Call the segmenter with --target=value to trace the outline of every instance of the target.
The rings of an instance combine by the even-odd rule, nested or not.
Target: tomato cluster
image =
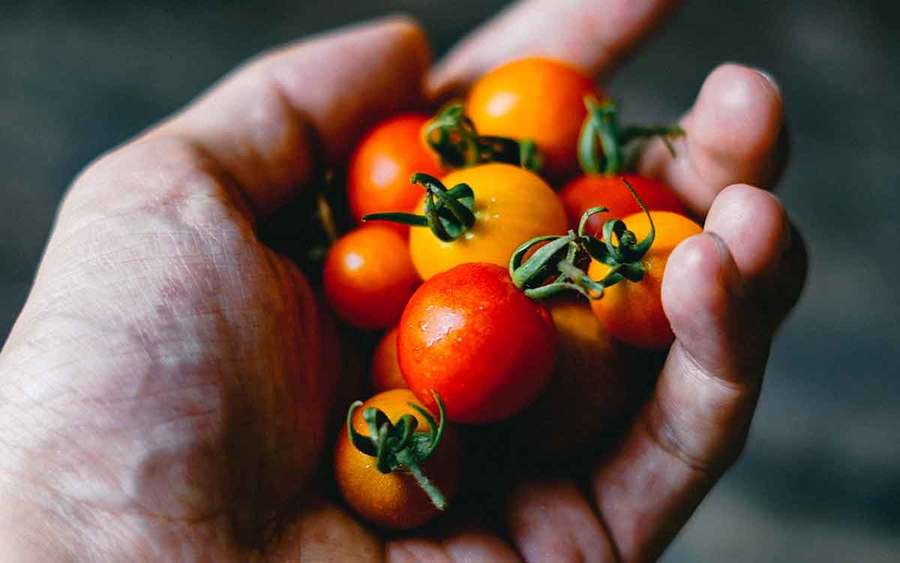
[[[402,529],[419,526],[446,509],[458,487],[463,452],[454,425],[484,425],[510,419],[509,432],[553,434],[551,455],[569,454],[627,417],[630,359],[636,349],[665,349],[674,339],[661,304],[660,288],[669,254],[680,241],[701,231],[665,182],[633,173],[641,139],[682,135],[677,127],[619,127],[615,105],[579,70],[551,59],[527,58],[493,69],[476,82],[465,100],[449,104],[432,115],[398,115],[375,126],[359,143],[349,163],[346,198],[355,227],[332,244],[324,263],[324,293],[338,317],[359,330],[385,330],[370,362],[373,397],[352,407],[334,454],[334,475],[345,500],[359,515],[384,528]]]

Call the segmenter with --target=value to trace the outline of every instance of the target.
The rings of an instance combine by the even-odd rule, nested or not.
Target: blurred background
[[[698,0],[689,3],[644,51],[627,63],[609,87],[624,103],[625,118],[673,119],[690,105],[705,75],[720,61],[737,61],[768,69],[783,87],[793,140],[793,159],[779,192],[807,239],[811,249],[811,274],[806,294],[775,344],[763,395],[744,457],[711,494],[665,556],[664,561],[900,561],[900,300],[897,215],[900,211],[900,95],[900,10],[896,2],[817,0],[733,2]],[[437,53],[445,52],[462,34],[507,4],[497,0],[456,0],[452,2],[331,0],[327,3],[275,1],[124,1],[34,1],[0,6],[0,287],[0,343],[4,340],[25,298],[61,196],[74,175],[93,158],[183,105],[236,64],[270,46],[352,21],[395,11],[409,12],[424,22]]]

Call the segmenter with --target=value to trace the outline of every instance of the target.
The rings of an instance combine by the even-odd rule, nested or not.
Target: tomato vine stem
[[[621,129],[618,122],[618,108],[612,100],[608,99],[602,102],[591,96],[587,96],[584,100],[587,113],[578,142],[578,159],[584,174],[613,176],[632,169],[639,151],[630,151],[634,144],[655,137],[660,137],[674,157],[674,148],[671,143],[672,138],[684,135],[684,131],[678,125],[644,126],[631,126]]]
[[[413,403],[409,403],[410,407],[422,416],[428,424],[428,431],[418,432],[418,419],[409,413],[404,415],[393,424],[384,412],[374,407],[369,407],[363,410],[362,415],[369,432],[368,437],[356,431],[352,423],[354,412],[364,403],[355,400],[348,410],[346,421],[348,437],[352,445],[363,454],[375,458],[378,471],[385,474],[398,471],[408,471],[427,495],[435,507],[443,512],[447,506],[446,498],[436,485],[427,477],[421,466],[434,452],[440,444],[446,424],[445,407],[439,396],[434,392],[434,397],[438,407],[440,418],[438,423],[427,409]]]
[[[456,101],[447,104],[427,123],[423,134],[426,143],[440,158],[443,165],[450,168],[462,168],[489,162],[503,162],[516,165],[538,173],[542,167],[542,158],[534,141],[529,139],[519,140],[498,136],[487,136],[479,135],[473,122],[465,113],[463,103]]]
[[[474,212],[474,192],[468,184],[460,183],[449,189],[438,179],[425,173],[415,173],[411,178],[411,183],[422,185],[426,192],[423,215],[398,212],[375,213],[366,215],[362,218],[364,222],[375,220],[384,220],[416,227],[428,227],[441,241],[450,242],[461,237],[473,227],[476,219]]]
[[[656,232],[652,217],[645,204],[629,182],[623,177],[623,182],[637,201],[650,222],[650,233],[640,241],[621,219],[613,218],[604,223],[602,240],[585,233],[587,223],[591,216],[609,211],[604,207],[592,207],[582,215],[577,231],[570,231],[564,236],[552,235],[536,237],[519,246],[511,256],[508,269],[514,284],[532,299],[543,299],[565,291],[574,290],[589,299],[602,299],[604,289],[625,280],[636,283],[642,280],[645,272],[642,260],[652,246]],[[577,264],[585,258],[602,262],[610,267],[610,271],[600,280],[594,280]]]

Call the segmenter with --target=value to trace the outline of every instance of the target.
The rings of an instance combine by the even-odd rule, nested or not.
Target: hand
[[[596,465],[585,491],[568,479],[523,477],[508,501],[504,536],[477,526],[452,527],[438,537],[412,536],[384,541],[341,509],[316,469],[333,444],[326,428],[338,388],[342,354],[332,326],[296,266],[258,242],[255,227],[312,181],[318,166],[338,162],[362,128],[380,117],[424,103],[416,88],[429,72],[428,48],[420,30],[407,20],[393,19],[329,34],[273,52],[241,68],[183,112],[92,164],[74,183],[63,204],[31,294],[0,356],[0,549],[9,559],[244,560],[253,558],[368,559],[386,553],[395,559],[536,560],[642,560],[657,557],[742,447],[756,401],[772,334],[799,294],[806,268],[803,247],[778,201],[766,191],[736,182],[768,186],[777,171],[782,99],[774,82],[752,69],[729,64],[713,71],[683,123],[688,135],[672,159],[661,146],[650,147],[642,162],[643,171],[666,178],[705,223],[707,233],[685,241],[670,258],[663,299],[677,338],[651,397],[616,450]],[[517,5],[464,42],[428,78],[433,92],[461,85],[506,58],[541,52],[603,73],[663,16],[667,2],[531,0]]]

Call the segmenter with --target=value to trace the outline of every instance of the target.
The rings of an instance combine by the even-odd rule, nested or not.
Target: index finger
[[[298,188],[311,180],[318,164],[333,164],[342,158],[355,138],[376,120],[400,111],[416,108],[422,103],[420,83],[430,60],[429,48],[422,29],[409,18],[391,17],[377,21],[354,25],[297,42],[265,54],[242,66],[181,112],[147,133],[144,138],[173,137],[189,141],[210,155],[234,179],[255,212],[265,215],[295,196]]]
[[[435,68],[429,77],[428,84],[431,94],[438,95],[462,89],[485,71],[507,61],[525,56],[547,56],[567,62],[593,75],[604,74],[635,47],[638,42],[651,32],[678,3],[674,0],[523,0],[512,5],[461,41]]]

